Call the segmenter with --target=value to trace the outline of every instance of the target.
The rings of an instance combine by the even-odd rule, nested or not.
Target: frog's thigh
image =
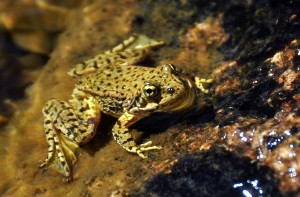
[[[150,141],[141,145],[137,145],[129,131],[128,127],[130,126],[139,120],[144,117],[141,117],[138,118],[131,114],[127,113],[125,113],[118,119],[112,130],[113,132],[113,136],[117,143],[121,145],[122,147],[123,148],[129,152],[135,153],[139,155],[140,157],[145,158],[147,158],[141,153],[143,152],[151,150],[156,150],[163,149],[159,146],[151,146],[152,142]]]
[[[100,107],[98,103],[94,97],[82,91],[75,88],[72,95],[73,98],[69,101],[73,108],[76,113],[77,117],[75,120],[77,125],[77,127],[73,128],[77,130],[75,130],[76,135],[74,139],[78,144],[84,144],[91,140],[95,134],[95,131],[98,125],[101,115]]]

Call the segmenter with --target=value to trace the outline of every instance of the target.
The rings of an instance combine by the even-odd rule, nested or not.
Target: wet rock
[[[196,153],[183,156],[172,168],[169,173],[156,175],[145,183],[145,188],[130,194],[133,196],[232,196],[230,195],[239,196],[281,196],[278,186],[279,181],[274,178],[272,171],[266,168],[257,169],[257,164],[253,163],[252,164],[250,159],[240,158],[233,154],[227,152],[225,149],[219,148],[215,149],[212,149],[204,153]]]

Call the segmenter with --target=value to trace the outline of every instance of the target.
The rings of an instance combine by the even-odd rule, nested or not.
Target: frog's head
[[[167,64],[155,68],[152,72],[147,75],[147,80],[142,88],[140,96],[136,101],[136,105],[132,110],[133,113],[142,112],[146,112],[150,113],[155,112],[170,112],[181,111],[187,109],[195,104],[196,96],[196,88],[193,81],[188,76],[184,74],[172,64]]]

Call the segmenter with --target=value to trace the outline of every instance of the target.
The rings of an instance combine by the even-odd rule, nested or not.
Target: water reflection
[[[256,178],[255,180],[246,180],[246,182],[241,182],[235,183],[233,184],[233,188],[239,191],[241,191],[241,195],[246,197],[259,196],[259,197],[263,196],[264,192],[262,187],[260,185],[259,187],[259,182]]]

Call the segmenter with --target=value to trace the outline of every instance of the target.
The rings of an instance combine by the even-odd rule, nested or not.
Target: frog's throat
[[[197,107],[198,109],[198,92],[194,82],[191,78],[184,75],[182,78],[182,76],[177,78],[181,84],[182,82],[184,87],[184,92],[180,93],[182,94],[177,95],[177,97],[173,99],[174,102],[165,106],[162,111],[167,112],[174,112],[183,111],[187,109],[189,109],[193,107]]]
[[[179,97],[181,98],[176,98],[175,101],[178,101],[169,105],[161,111],[168,112],[173,112],[182,111],[189,108],[194,106],[196,102],[196,92],[194,88],[190,88],[187,92],[187,94],[183,94]]]
[[[157,111],[164,112],[174,112],[183,111],[185,110],[193,107],[196,106],[197,102],[197,90],[195,85],[191,79],[190,78],[186,78],[185,80],[184,87],[185,87],[184,91],[176,96],[176,98],[174,98],[173,97],[172,102],[165,102],[163,99],[160,103],[159,108]]]

